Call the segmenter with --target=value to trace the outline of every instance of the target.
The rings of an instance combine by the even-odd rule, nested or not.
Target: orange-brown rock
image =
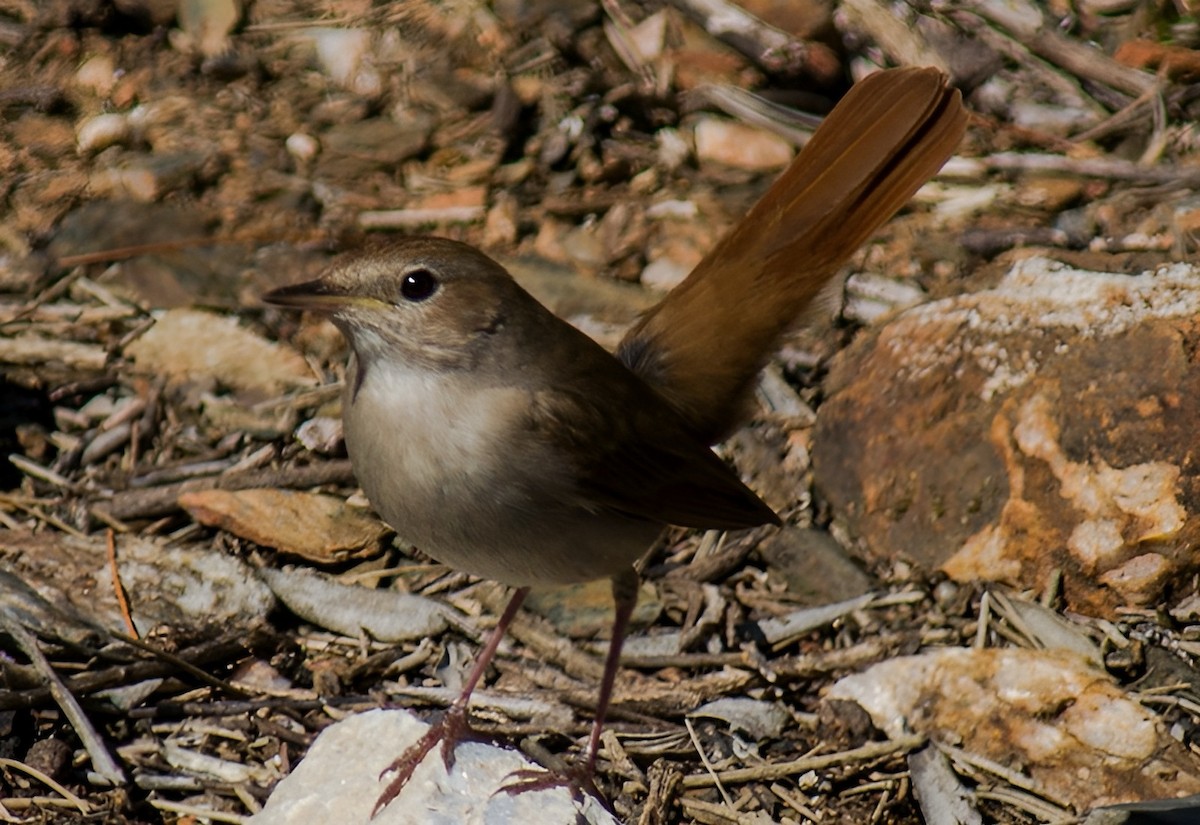
[[[1136,276],[1075,271],[1044,259],[1021,261],[996,289],[927,304],[902,314],[846,351],[830,372],[828,401],[819,410],[814,449],[815,481],[871,555],[905,557],[961,580],[997,580],[1041,589],[1061,570],[1066,598],[1073,609],[1104,613],[1120,605],[1156,603],[1173,584],[1183,582],[1199,567],[1194,548],[1200,536],[1200,441],[1200,272],[1184,265]]]

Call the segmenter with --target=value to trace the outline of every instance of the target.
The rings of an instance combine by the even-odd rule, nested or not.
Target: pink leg
[[[609,707],[622,649],[629,621],[637,602],[639,582],[636,572],[631,569],[613,578],[612,587],[615,606],[615,612],[610,643],[597,702],[597,706],[583,770],[588,783],[592,784],[603,725]]]
[[[594,782],[597,755],[604,722],[611,699],[622,647],[630,618],[637,602],[639,578],[636,572],[632,568],[612,578],[615,613],[611,639],[599,692],[596,711],[584,761],[564,775],[530,771],[516,771],[512,775],[517,781],[504,786],[503,791],[512,794],[563,786],[586,791],[600,797]]]
[[[381,773],[380,777],[392,771],[396,773],[378,799],[372,811],[372,818],[399,794],[425,756],[440,742],[443,762],[448,771],[453,765],[455,746],[470,735],[467,707],[472,693],[486,671],[511,623],[529,591],[528,586],[515,591],[475,662],[461,693],[439,719],[431,725],[424,735]]]

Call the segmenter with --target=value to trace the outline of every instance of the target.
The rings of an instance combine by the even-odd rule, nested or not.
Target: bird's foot
[[[372,818],[396,798],[411,778],[416,768],[436,745],[440,744],[442,761],[447,771],[451,770],[455,761],[455,749],[460,742],[475,740],[477,736],[469,724],[465,707],[454,704],[434,722],[430,726],[418,741],[409,747],[394,761],[380,773],[380,780],[389,773],[396,772],[376,802],[371,814]]]
[[[509,774],[507,783],[497,791],[512,795],[556,788],[567,788],[576,802],[582,802],[585,794],[592,796],[606,808],[610,806],[594,782],[595,765],[586,763],[559,770],[520,769]]]

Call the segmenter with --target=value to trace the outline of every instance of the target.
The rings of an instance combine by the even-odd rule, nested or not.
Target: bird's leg
[[[601,734],[611,699],[621,653],[629,622],[638,598],[639,578],[633,568],[629,568],[612,579],[612,588],[615,606],[615,613],[610,643],[597,702],[597,706],[583,769],[590,782],[594,775]]]
[[[432,724],[419,740],[408,748],[380,774],[380,778],[395,770],[395,775],[381,794],[372,811],[372,818],[396,797],[408,782],[416,768],[436,744],[440,742],[442,759],[447,771],[453,767],[455,757],[454,752],[458,743],[471,735],[467,709],[471,695],[486,671],[517,612],[529,591],[528,586],[516,590],[476,659],[461,693],[437,721]]]
[[[509,795],[554,787],[567,786],[577,791],[584,790],[600,798],[594,780],[598,749],[605,719],[610,704],[622,648],[629,622],[638,598],[639,578],[634,568],[628,568],[611,579],[615,610],[611,639],[606,658],[594,719],[584,761],[566,772],[516,771],[511,775],[515,780],[501,789]]]

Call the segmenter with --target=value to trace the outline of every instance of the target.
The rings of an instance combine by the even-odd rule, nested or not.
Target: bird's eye
[[[432,273],[425,269],[415,269],[405,275],[401,283],[400,292],[403,298],[410,302],[419,302],[428,298],[435,293],[439,285],[437,279]]]

